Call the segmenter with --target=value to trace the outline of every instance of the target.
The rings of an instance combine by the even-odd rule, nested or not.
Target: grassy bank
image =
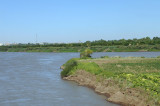
[[[87,48],[89,48],[94,52],[130,52],[147,51],[160,51],[160,45],[141,45],[137,46],[133,45],[129,46],[89,46],[91,47],[85,46],[62,46],[56,47],[53,45],[49,46],[41,45],[36,45],[28,46],[30,45],[20,46],[22,45],[18,46],[14,46],[14,45],[12,46],[0,46],[0,52],[79,52],[83,51]]]
[[[134,57],[129,57],[125,58],[117,57],[107,57],[107,56],[102,58],[96,59],[73,59],[69,60],[66,64],[63,65],[64,67],[63,71],[61,72],[61,76],[64,77],[70,76],[75,74],[77,70],[84,70],[96,76],[97,80],[97,82],[101,81],[105,79],[110,79],[112,83],[110,84],[114,85],[118,85],[122,93],[127,91],[127,89],[135,89],[141,94],[136,95],[138,99],[138,96],[142,96],[143,100],[145,100],[146,104],[155,105],[160,105],[160,58],[154,58]]]

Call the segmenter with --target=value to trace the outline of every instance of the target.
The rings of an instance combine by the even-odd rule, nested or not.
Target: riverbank
[[[86,48],[90,48],[93,52],[145,52],[150,51],[148,52],[155,51],[160,51],[160,45],[141,45],[137,46],[133,45],[127,46],[99,46],[73,46],[69,47],[64,46],[60,47],[54,47],[54,45],[52,46],[36,45],[32,46],[27,45],[23,46],[0,46],[0,52],[81,52],[85,50]]]
[[[107,96],[108,98],[107,100],[118,104],[127,105],[145,106],[160,105],[160,64],[159,66],[160,59],[158,58],[148,58],[140,57],[142,58],[130,57],[126,58],[116,57],[107,57],[107,56],[102,58],[96,59],[73,59],[69,60],[66,64],[63,65],[63,70],[61,73],[62,78],[66,80],[71,80],[76,82],[80,85],[87,86],[94,89],[96,92]]]

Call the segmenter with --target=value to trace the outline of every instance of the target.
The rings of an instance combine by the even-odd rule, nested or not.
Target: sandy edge
[[[145,103],[145,102],[143,98],[140,94],[140,92],[135,89],[126,89],[126,91],[122,92],[118,86],[111,82],[113,82],[113,81],[109,79],[98,79],[100,81],[97,81],[97,78],[95,75],[93,75],[90,73],[83,70],[77,70],[75,74],[73,75],[67,76],[69,77],[65,77],[62,79],[67,80],[74,81],[78,83],[78,84],[82,86],[86,86],[93,89],[96,92],[103,95],[107,96],[107,101],[114,103],[119,104],[123,106],[150,106],[146,104]]]

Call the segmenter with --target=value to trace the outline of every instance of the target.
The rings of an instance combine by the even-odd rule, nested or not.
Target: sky
[[[81,42],[98,40],[102,39],[107,40],[130,39],[135,38],[151,37],[151,38],[156,36],[160,37],[160,0],[0,0],[0,43],[32,43],[39,42],[58,43]],[[37,33],[37,38],[35,37]]]

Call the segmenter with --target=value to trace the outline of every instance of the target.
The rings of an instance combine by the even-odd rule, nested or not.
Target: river
[[[71,58],[75,57],[79,57],[79,53],[32,53],[12,52],[0,52],[0,106],[56,106],[118,106],[116,105],[106,101],[106,97],[101,95],[99,95],[89,88],[81,86],[79,86],[75,83],[71,81],[66,81],[61,79],[60,74],[61,71],[60,66],[65,63],[65,62]],[[96,57],[98,57],[106,55],[111,56],[123,56],[121,57],[130,56],[136,56],[141,57],[139,56],[152,57],[159,56],[160,52],[117,52],[119,53],[113,52],[109,52],[107,53],[95,53],[91,56]]]

